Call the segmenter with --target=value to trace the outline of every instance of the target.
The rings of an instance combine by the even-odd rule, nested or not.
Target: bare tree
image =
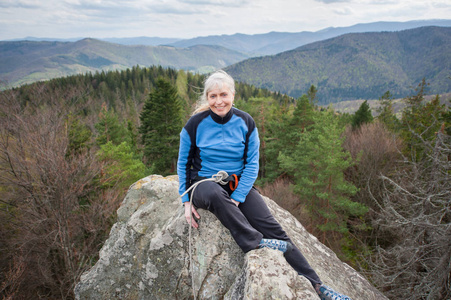
[[[384,185],[383,194],[373,198],[379,209],[373,224],[374,228],[379,231],[380,243],[369,262],[371,270],[368,274],[379,288],[383,290],[387,296],[393,299],[450,299],[451,295],[451,163],[451,137],[447,135],[442,125],[433,142],[422,140],[426,153],[426,159],[419,162],[412,159],[405,158],[394,175],[381,175]]]
[[[349,151],[356,164],[346,171],[346,178],[357,186],[359,190],[353,198],[369,207],[373,207],[374,203],[368,193],[368,187],[373,194],[379,195],[380,191],[383,187],[379,174],[387,174],[392,172],[395,168],[396,163],[400,158],[400,151],[402,144],[401,139],[389,131],[383,123],[378,121],[370,123],[364,123],[357,129],[353,130],[351,126],[346,129],[345,134],[344,148]]]
[[[100,175],[101,166],[96,159],[94,150],[87,148],[76,153],[69,153],[68,116],[77,107],[76,102],[84,96],[82,91],[69,89],[48,91],[49,86],[35,85],[26,102],[14,90],[4,91],[0,95],[0,202],[1,235],[8,238],[1,244],[2,262],[9,261],[9,265],[1,265],[3,274],[0,294],[6,298],[11,297],[24,298],[73,299],[73,288],[82,272],[92,264],[110,226],[111,217],[117,208],[117,194],[107,198],[104,193],[98,193],[96,181]]]

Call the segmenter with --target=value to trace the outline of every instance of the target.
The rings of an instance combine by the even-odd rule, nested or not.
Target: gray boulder
[[[101,250],[98,262],[87,272],[83,274],[75,289],[75,299],[193,299],[192,283],[189,248],[189,231],[178,193],[178,176],[163,177],[158,175],[151,175],[132,185],[118,211],[118,220],[111,230],[110,235]],[[295,272],[288,264],[280,251],[261,249],[244,254],[236,244],[228,232],[209,211],[199,210],[201,217],[199,230],[192,229],[192,261],[194,269],[194,286],[199,299],[319,299],[309,281]],[[303,226],[289,213],[279,207],[274,201],[264,198],[273,214],[316,271],[324,283],[348,295],[353,299],[387,299],[356,271],[338,259],[336,255],[305,230]]]

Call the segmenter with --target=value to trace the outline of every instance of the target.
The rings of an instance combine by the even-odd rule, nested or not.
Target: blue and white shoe
[[[325,285],[321,285],[319,288],[319,295],[321,299],[322,300],[350,300],[352,299],[347,296],[340,294],[329,287]]]
[[[284,253],[288,250],[290,250],[292,246],[291,243],[282,240],[272,239],[262,239],[259,244],[258,247],[259,248],[268,248],[281,251]]]

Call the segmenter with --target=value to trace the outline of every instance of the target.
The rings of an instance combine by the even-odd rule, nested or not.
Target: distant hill
[[[124,45],[143,45],[152,46],[167,45],[181,40],[183,39],[177,38],[150,37],[128,37],[126,38],[95,38],[98,40]],[[3,40],[8,42],[13,41],[31,41],[40,42],[44,41],[51,42],[74,42],[82,40],[86,38],[67,38],[63,39],[59,38],[48,38],[28,37],[24,37],[26,38],[17,39]]]
[[[282,32],[273,32],[262,34],[248,35],[239,33],[232,35],[220,35],[201,37],[177,41],[169,45],[177,47],[188,47],[201,44],[210,45],[217,45],[234,50],[250,54],[254,56],[267,55],[271,55],[294,49],[307,44],[335,37],[349,33],[377,32],[390,31],[390,32],[429,26],[451,27],[451,20],[425,20],[421,21],[397,22],[378,22],[362,24],[357,24],[352,26],[335,28],[331,27],[315,32],[310,32],[306,31],[294,33]]]
[[[171,38],[149,37],[132,37],[130,38],[104,38],[100,39],[100,40],[112,43],[115,43],[125,45],[144,45],[151,46],[168,45],[175,42],[182,40],[178,38]]]
[[[272,55],[297,48],[307,44],[335,37],[349,33],[380,32],[387,31],[391,32],[428,26],[451,27],[451,20],[438,20],[420,20],[404,22],[378,22],[358,24],[346,27],[330,27],[314,32],[307,31],[297,32],[273,32],[252,35],[239,33],[231,35],[216,35],[200,37],[189,39],[154,37],[107,38],[97,38],[100,40],[123,45],[148,45],[152,46],[167,45],[173,46],[179,48],[191,47],[197,45],[214,45],[223,47],[255,56],[268,55]],[[23,39],[15,39],[10,41],[28,40],[29,41],[49,41],[74,42],[83,39],[79,38],[64,39],[27,37]]]
[[[166,46],[127,46],[109,43],[93,39],[84,39],[76,42],[36,42],[30,41],[0,42],[0,80],[5,81],[11,86],[75,74],[105,70],[125,69],[137,65],[144,66],[157,65],[199,72],[205,72],[224,67],[247,58],[247,55],[218,46],[199,45],[182,49]]]
[[[335,111],[343,113],[354,114],[365,100],[352,100],[348,101],[344,101],[336,103],[332,105]],[[401,117],[403,109],[406,107],[406,103],[405,98],[400,98],[392,100],[392,107],[395,114]],[[380,100],[367,100],[372,112],[373,116],[378,116],[377,110],[380,105]],[[449,107],[451,106],[451,93],[440,94],[440,103],[445,105]],[[430,101],[437,96],[435,95],[429,95],[424,97],[426,102]]]
[[[260,87],[282,92],[294,97],[298,97],[306,92],[312,84],[318,87],[317,97],[320,103],[325,104],[346,100],[365,99],[377,99],[388,90],[396,97],[405,97],[424,77],[429,84],[429,93],[446,93],[451,91],[451,28],[445,27],[423,27],[399,32],[365,33],[356,33],[343,35],[335,38],[307,45],[276,55],[249,59],[225,68],[237,80]]]

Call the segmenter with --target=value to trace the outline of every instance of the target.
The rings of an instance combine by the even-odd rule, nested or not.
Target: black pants
[[[231,200],[227,186],[222,186],[213,182],[203,182],[197,186],[194,193],[191,197],[194,207],[210,210],[230,232],[238,245],[245,253],[251,250],[256,249],[262,238],[283,240],[293,244],[293,249],[285,253],[284,256],[287,261],[299,275],[303,275],[311,282],[313,286],[321,282],[318,276],[309,264],[298,248],[294,245],[281,226],[275,219],[257,190],[253,187],[244,201],[237,207]]]

